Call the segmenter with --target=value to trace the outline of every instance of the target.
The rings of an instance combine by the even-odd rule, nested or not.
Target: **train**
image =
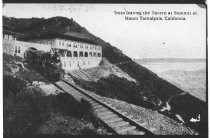
[[[50,52],[45,52],[40,50],[34,49],[36,48],[32,48],[28,50],[24,56],[27,62],[35,69],[48,79],[52,81],[57,81],[64,78],[64,73],[65,73],[63,69],[62,68],[62,64],[60,60],[59,54],[56,52],[53,53],[53,54]]]

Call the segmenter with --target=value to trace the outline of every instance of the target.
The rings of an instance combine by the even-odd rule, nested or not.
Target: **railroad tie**
[[[103,108],[103,106],[98,104],[99,105],[93,106],[94,109],[98,109]]]
[[[145,135],[145,132],[136,130],[131,130],[130,133],[134,135]]]
[[[111,123],[122,120],[123,119],[118,117],[116,118],[109,119],[107,120],[106,118],[105,123]]]
[[[109,110],[103,107],[99,108],[100,107],[94,109],[96,113],[98,112],[109,111]]]
[[[130,119],[134,116],[131,115],[127,116],[126,117]]]
[[[125,126],[129,124],[128,122],[119,122],[121,123],[114,124],[110,124],[111,127],[115,128]]]
[[[127,128],[131,126],[130,124],[127,124],[125,125],[120,126],[113,128],[117,131]]]
[[[144,126],[148,123],[144,122],[142,123],[137,123],[141,126]]]
[[[90,103],[94,106],[100,105],[98,103],[94,102]]]
[[[88,97],[88,101],[93,101],[93,99],[89,98]]]
[[[89,102],[94,101],[92,100],[89,98],[88,98],[85,100]]]
[[[107,111],[104,112],[104,111],[96,113],[100,116],[100,115],[104,115],[113,114],[113,112]]]
[[[136,135],[146,135],[147,133],[150,134],[150,132],[144,132],[143,133],[144,129],[141,129],[141,126],[144,126],[146,122],[142,123],[141,124],[142,120],[131,119],[134,117],[132,115],[126,114],[128,113],[122,110],[117,110],[117,109],[113,107],[113,104],[105,102],[102,102],[103,100],[94,95],[90,94],[89,95],[89,91],[86,91],[78,86],[73,84],[68,84],[69,86],[74,88],[76,92],[77,91],[82,92],[85,96],[85,100],[87,100],[91,105],[94,112],[97,116],[102,121],[108,126],[112,129],[117,133],[121,135],[127,134]],[[131,122],[134,121],[139,124],[140,123],[140,127],[139,125],[137,130],[137,126],[131,125]],[[76,75],[86,75],[82,72],[77,72]],[[65,89],[69,89],[63,84],[62,83],[62,87],[65,91]],[[105,104],[106,105],[101,104],[101,102]],[[122,116],[122,117],[119,115],[117,114],[121,114]],[[125,117],[127,121],[124,120]],[[149,129],[149,131],[153,131],[151,130]],[[115,112],[116,110],[116,114]],[[91,97],[93,98],[90,98]],[[110,108],[112,109],[109,109]]]
[[[137,128],[135,126],[131,126],[129,127],[125,127],[127,128],[117,130],[117,133],[122,133],[122,134],[126,132]]]
[[[95,103],[99,104],[98,103],[94,101],[90,101],[91,104],[97,104]]]
[[[115,114],[110,114],[106,115],[100,117],[103,119],[107,119],[115,117],[117,117],[117,115]]]

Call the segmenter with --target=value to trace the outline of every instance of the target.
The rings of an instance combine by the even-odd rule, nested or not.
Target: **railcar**
[[[52,54],[49,52],[39,51],[41,50],[30,49],[29,51],[28,49],[26,56],[27,62],[43,75],[47,78],[51,80],[56,81],[60,79],[63,79],[64,75],[64,70],[62,68],[62,64],[60,60],[59,55],[56,53]]]

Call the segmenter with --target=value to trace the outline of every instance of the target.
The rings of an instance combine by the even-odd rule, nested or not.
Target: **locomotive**
[[[50,80],[55,81],[60,80],[58,79],[63,79],[64,75],[64,69],[63,71],[62,66],[59,55],[57,52],[54,52],[52,55],[50,52],[46,52],[38,50],[32,48],[28,50],[25,56],[26,59],[31,66],[32,66],[43,75]]]

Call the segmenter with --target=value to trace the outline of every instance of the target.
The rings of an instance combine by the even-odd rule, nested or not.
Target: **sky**
[[[200,7],[194,4],[5,4],[3,8],[3,15],[10,17],[22,18],[41,17],[48,18],[56,16],[61,16],[74,19],[78,23],[85,28],[91,33],[99,37],[108,42],[112,45],[122,50],[127,55],[133,58],[202,58],[206,58],[206,9]],[[185,15],[184,16],[188,20],[171,21],[167,20],[158,21],[148,20],[125,20],[125,15],[115,14],[115,11],[120,12],[124,12],[128,11],[133,12],[145,12],[143,11],[152,12],[152,11],[159,12],[170,12],[174,13],[174,11],[181,12],[192,12],[191,15]],[[157,17],[159,16],[163,17],[167,15],[141,15],[143,16],[153,16]],[[130,17],[139,17],[140,15],[130,15]],[[196,11],[197,15],[192,15]],[[181,14],[177,17],[183,17]],[[178,15],[171,15],[172,16],[176,16]]]

